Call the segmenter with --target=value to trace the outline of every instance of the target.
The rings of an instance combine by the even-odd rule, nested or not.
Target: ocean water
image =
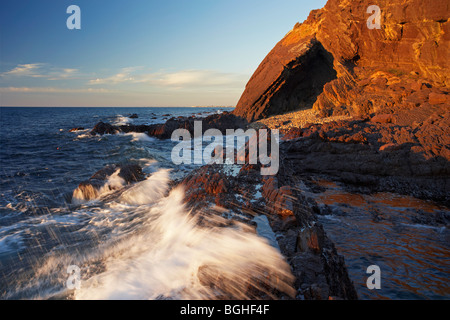
[[[175,142],[158,140],[142,134],[128,134],[92,136],[88,133],[98,121],[120,124],[160,123],[172,116],[208,115],[228,109],[203,108],[0,108],[0,182],[0,299],[207,299],[230,298],[246,299],[249,285],[263,289],[262,283],[269,281],[264,287],[276,287],[285,292],[291,291],[292,278],[289,267],[277,249],[247,226],[238,224],[225,228],[213,227],[220,224],[220,215],[211,220],[211,227],[200,226],[197,222],[199,214],[187,211],[183,204],[184,190],[176,189],[168,193],[170,180],[183,177],[197,165],[174,166],[169,156]],[[148,179],[130,186],[125,186],[117,174],[109,176],[109,183],[122,187],[114,191],[105,190],[97,199],[72,203],[66,201],[79,184],[107,165],[121,163],[139,163],[144,169]],[[128,119],[128,114],[138,113],[139,119]],[[68,132],[73,127],[85,127],[82,131]]]

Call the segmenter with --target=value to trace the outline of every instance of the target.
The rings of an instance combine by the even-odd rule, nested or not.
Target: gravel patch
[[[258,129],[264,126],[266,126],[272,129],[278,129],[282,133],[287,131],[292,128],[302,128],[307,127],[312,124],[321,124],[329,122],[344,120],[348,120],[352,118],[351,116],[335,116],[324,118],[318,117],[318,112],[312,109],[307,109],[288,113],[281,115],[274,116],[264,119],[255,122],[251,124],[252,128]]]

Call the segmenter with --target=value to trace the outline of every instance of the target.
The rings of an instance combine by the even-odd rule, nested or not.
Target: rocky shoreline
[[[339,182],[352,193],[393,192],[438,202],[448,208],[450,204],[450,95],[448,77],[450,70],[446,57],[450,43],[448,9],[443,2],[417,0],[380,2],[384,22],[381,30],[368,30],[366,23],[366,9],[371,3],[365,0],[354,4],[337,0],[329,0],[325,8],[313,11],[304,23],[296,25],[275,47],[264,60],[250,80],[234,112],[202,118],[172,118],[164,124],[145,126],[115,126],[101,122],[93,128],[91,135],[139,132],[161,139],[170,139],[173,130],[186,129],[192,134],[195,120],[203,121],[203,131],[213,128],[225,133],[227,129],[267,128],[281,130],[280,155],[280,170],[276,176],[262,177],[259,172],[260,165],[207,165],[195,170],[182,180],[173,182],[173,186],[184,185],[186,192],[186,204],[192,209],[227,217],[253,225],[255,217],[266,217],[277,237],[277,245],[290,265],[295,279],[295,299],[358,299],[357,294],[348,274],[343,257],[339,255],[316,217],[321,212],[314,200],[305,196],[300,186],[320,177]]]

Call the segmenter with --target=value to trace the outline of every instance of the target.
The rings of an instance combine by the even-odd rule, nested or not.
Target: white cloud
[[[0,87],[0,93],[110,93],[114,91],[102,88],[82,88],[76,89],[68,88],[46,87]]]
[[[153,89],[158,90],[166,89],[171,91],[175,90],[192,91],[205,91],[207,90],[216,92],[221,91],[242,91],[249,79],[250,75],[235,73],[228,73],[211,70],[203,70],[195,69],[176,71],[170,71],[146,72],[144,67],[131,67],[123,68],[113,75],[88,80],[88,85],[96,87],[101,86],[111,86],[127,84],[133,85],[133,91],[145,91]],[[20,64],[10,70],[0,74],[4,86],[12,85],[11,80],[24,80],[27,78],[36,78],[48,81],[65,81],[89,79],[87,75],[82,73],[77,68],[65,68],[55,67],[45,63],[32,63],[28,64]],[[55,92],[52,84],[48,87],[40,81],[40,84],[34,84],[39,88],[33,87],[17,87],[24,92],[31,92],[28,90],[49,90],[45,92]]]
[[[99,78],[92,80],[89,81],[89,84],[116,84],[126,82],[134,82],[134,78],[125,73],[119,73],[110,77],[104,78],[103,79]]]
[[[106,76],[95,78],[74,68],[59,68],[41,63],[21,64],[4,73],[0,73],[0,94],[2,95],[1,104],[25,106],[39,105],[72,106],[80,105],[87,106],[105,106],[110,105],[133,106],[149,106],[218,105],[233,105],[244,89],[250,75],[235,73],[227,73],[211,70],[190,70],[150,72],[143,67],[131,67],[119,69]],[[35,77],[38,81],[29,81]],[[60,80],[55,82],[49,80]]]

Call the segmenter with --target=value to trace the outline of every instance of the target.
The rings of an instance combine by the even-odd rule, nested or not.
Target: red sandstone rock
[[[371,113],[391,113],[401,109],[418,107],[427,101],[430,88],[439,86],[445,94],[449,91],[450,79],[450,66],[448,55],[450,48],[450,27],[448,2],[439,0],[381,0],[376,3],[382,11],[382,24],[380,30],[369,30],[366,23],[369,16],[366,12],[372,2],[368,0],[357,1],[329,0],[323,9],[312,11],[306,21],[297,25],[277,44],[260,65],[248,83],[234,113],[251,121],[297,109],[314,107],[323,116],[335,114],[367,115]],[[430,104],[443,103],[445,97],[433,94],[430,98]]]

